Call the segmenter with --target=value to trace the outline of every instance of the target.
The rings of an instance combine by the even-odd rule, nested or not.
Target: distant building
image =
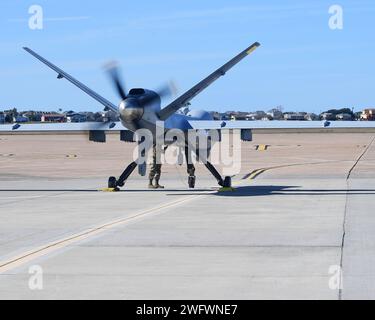
[[[5,117],[4,113],[0,113],[0,124],[4,124],[5,122]]]
[[[369,109],[364,109],[361,114],[360,119],[366,121],[375,121],[375,108],[367,108]]]
[[[307,113],[305,117],[306,120],[311,121],[317,121],[319,120],[319,116],[317,114],[313,113]]]
[[[247,112],[237,111],[231,111],[226,113],[229,119],[233,121],[238,120],[249,120],[249,116]]]
[[[72,114],[68,114],[66,118],[67,122],[76,123],[86,122],[87,121],[87,117],[86,114],[79,113],[76,113]]]
[[[283,119],[283,115],[282,111],[281,111],[278,109],[272,109],[267,112],[267,115],[274,120],[281,120]]]
[[[91,122],[95,121],[95,113],[91,112],[86,112],[84,113],[86,116],[86,121]]]
[[[66,119],[65,115],[54,113],[49,113],[47,114],[42,114],[41,118],[41,122],[65,122],[66,120]]]
[[[346,121],[350,121],[354,119],[353,118],[352,114],[345,113],[341,113],[336,115],[336,120]]]
[[[239,120],[250,120],[247,114],[233,114],[232,116],[231,114],[230,120],[234,121]]]
[[[106,111],[101,113],[102,117],[102,121],[104,122],[113,121],[119,121],[119,115],[116,113],[110,110]]]
[[[322,120],[332,121],[339,120],[352,120],[355,118],[355,114],[353,113],[353,109],[345,107],[346,108],[333,108],[326,111],[321,114],[320,116]]]
[[[326,113],[322,113],[320,116],[322,120],[332,121],[336,120],[336,118],[335,114],[328,112],[324,112]]]
[[[291,121],[303,121],[307,119],[305,119],[306,113],[300,112],[286,112],[288,113],[284,113],[284,120]]]
[[[22,113],[23,116],[28,118],[30,120],[28,121],[36,122],[40,122],[41,120],[42,112],[34,111],[27,111]]]
[[[63,113],[67,116],[72,115],[78,113],[72,110],[70,110]]]
[[[249,120],[261,120],[267,118],[268,121],[268,115],[263,111],[255,111],[257,112],[253,112],[246,115],[248,121]]]
[[[209,113],[212,115],[212,116],[214,120],[229,120],[229,118],[227,114],[226,113],[222,113],[214,111]]]

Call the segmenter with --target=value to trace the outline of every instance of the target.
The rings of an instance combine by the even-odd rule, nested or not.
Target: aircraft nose
[[[119,108],[120,114],[123,121],[128,122],[133,122],[141,119],[144,111],[143,108],[136,99],[128,98],[120,102]]]

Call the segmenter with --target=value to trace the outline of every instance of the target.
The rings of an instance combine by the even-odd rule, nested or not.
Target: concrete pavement
[[[168,188],[162,191],[146,190],[147,179],[134,175],[122,193],[108,193],[96,191],[105,186],[106,176],[119,172],[128,160],[131,145],[112,141],[104,145],[88,144],[80,136],[50,137],[8,136],[2,142],[2,153],[15,155],[0,157],[0,206],[2,222],[0,226],[0,266],[0,299],[7,299],[201,299],[326,299],[375,298],[373,268],[375,252],[373,230],[372,203],[375,196],[375,146],[371,145],[373,136],[369,134],[255,134],[253,143],[243,143],[241,173],[234,178],[237,188],[236,192],[217,193],[214,179],[201,167],[196,190],[187,190],[185,168],[165,165],[163,181]],[[30,290],[29,267],[39,265],[43,273],[43,290]],[[257,168],[270,168],[253,180],[242,180],[243,176]],[[337,274],[329,272],[341,266],[343,270],[342,291],[335,283]],[[268,151],[256,151],[254,146],[261,143],[270,144]],[[76,159],[65,158],[68,153],[78,154]]]

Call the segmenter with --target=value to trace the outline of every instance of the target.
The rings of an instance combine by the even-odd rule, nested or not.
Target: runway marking
[[[0,274],[21,266],[33,260],[78,242],[100,234],[110,229],[132,222],[161,211],[186,202],[190,200],[206,196],[215,191],[213,191],[203,195],[193,195],[162,205],[142,211],[132,216],[111,221],[95,227],[90,228],[75,234],[69,236],[46,244],[39,247],[17,255],[6,260],[0,262]]]
[[[205,194],[191,195],[175,201],[139,212],[132,216],[111,221],[95,227],[90,228],[80,232],[58,240],[46,244],[23,253],[19,254],[4,261],[0,261],[0,275],[6,272],[19,267],[31,261],[78,242],[82,241],[111,229],[140,219],[180,204],[190,201],[190,200],[202,198],[219,191],[217,190],[208,191]],[[245,182],[242,180],[238,180],[233,183],[234,186],[238,186]]]
[[[114,192],[117,190],[114,188],[101,188],[103,189],[99,189],[98,191],[107,192]]]
[[[31,199],[40,198],[44,196],[36,195],[38,196],[22,196],[6,197],[0,197],[0,202],[1,200],[10,199]]]
[[[259,144],[261,145],[257,145],[256,148],[257,151],[266,151],[268,149],[269,145]]]
[[[248,179],[252,180],[256,178],[263,173],[269,170],[286,168],[291,167],[298,166],[311,165],[315,165],[331,163],[342,162],[343,161],[336,161],[329,160],[325,161],[313,162],[302,163],[288,164],[276,166],[262,168],[253,170],[253,171],[248,174],[247,174],[241,179],[244,180]]]
[[[247,178],[251,180],[255,179],[258,176],[267,170],[269,169],[264,168],[266,169],[258,169],[253,171],[248,175],[247,176],[245,179],[247,179]]]

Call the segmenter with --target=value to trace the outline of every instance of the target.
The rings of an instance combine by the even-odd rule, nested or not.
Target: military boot
[[[148,188],[151,189],[155,189],[156,187],[157,186],[153,185],[153,179],[149,179],[149,183]]]
[[[155,188],[165,189],[164,188],[164,186],[159,184],[159,179],[155,179]]]

